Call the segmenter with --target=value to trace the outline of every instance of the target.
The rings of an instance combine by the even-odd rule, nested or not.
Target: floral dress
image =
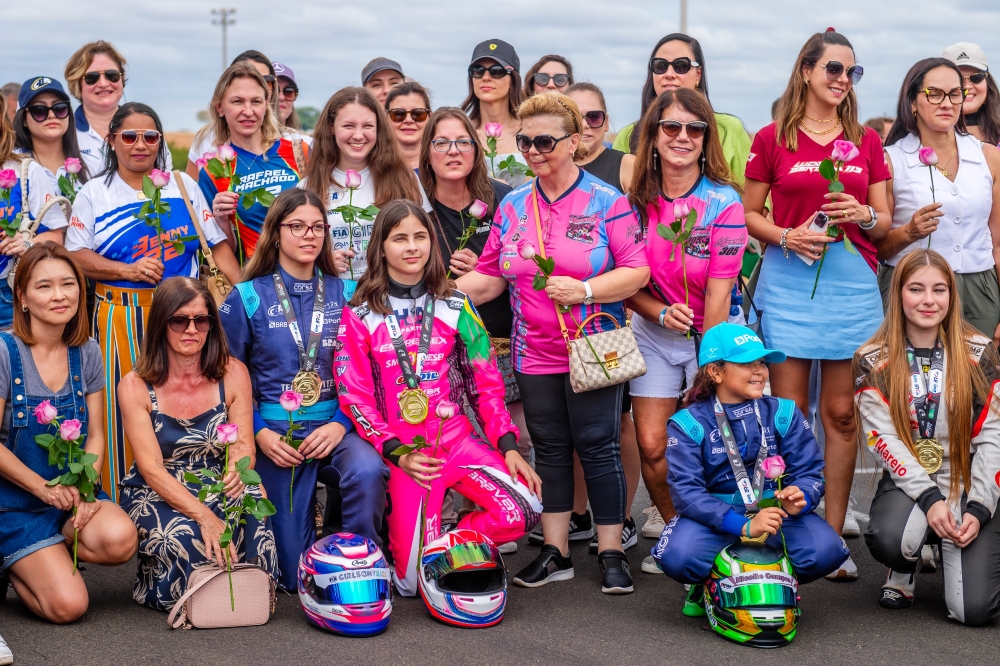
[[[165,611],[171,609],[187,588],[188,579],[195,569],[215,564],[207,559],[200,528],[194,520],[172,507],[149,486],[134,463],[122,484],[121,505],[136,525],[139,532],[138,567],[132,596],[137,603]],[[217,443],[217,427],[227,422],[228,416],[225,401],[224,382],[219,382],[221,404],[191,419],[179,419],[159,412],[155,390],[147,383],[152,406],[151,418],[166,469],[195,497],[201,485],[186,482],[184,473],[210,470],[217,473],[223,471],[224,451]],[[246,525],[236,525],[233,541],[240,561],[257,564],[275,578],[279,575],[274,537],[269,518],[260,522],[250,515],[245,515]],[[224,518],[220,495],[210,495],[206,504],[220,519]],[[244,490],[260,500],[260,487]]]

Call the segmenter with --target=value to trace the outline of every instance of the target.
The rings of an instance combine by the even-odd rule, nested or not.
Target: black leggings
[[[570,385],[568,373],[531,375],[514,372],[522,398],[525,421],[535,449],[536,472],[542,480],[543,510],[549,514],[572,511],[574,494],[573,451],[577,452],[584,472],[595,523],[601,525],[623,524],[626,501],[626,483],[620,455],[619,441],[623,385],[618,385],[583,393],[574,393]]]

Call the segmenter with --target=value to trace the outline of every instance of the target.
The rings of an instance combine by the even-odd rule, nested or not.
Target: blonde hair
[[[263,89],[265,101],[265,113],[261,128],[263,146],[265,151],[281,136],[278,122],[273,107],[268,98],[268,86],[263,77],[250,61],[244,60],[235,63],[225,70],[218,81],[209,105],[209,113],[211,117],[209,124],[198,132],[195,140],[200,141],[206,136],[211,137],[212,146],[216,146],[229,142],[231,134],[226,118],[218,113],[217,107],[223,103],[227,91],[234,81],[241,78],[250,78]]]
[[[7,101],[6,96],[0,94],[0,169],[5,162],[13,160],[18,161],[22,159],[22,155],[14,152],[16,138],[16,134],[7,115]]]
[[[82,90],[81,81],[91,65],[95,56],[99,54],[106,55],[115,62],[122,74],[124,84],[126,60],[110,43],[103,40],[99,40],[84,45],[73,54],[67,62],[64,72],[64,76],[67,82],[69,93],[78,100],[82,98]]]
[[[519,106],[517,116],[522,122],[527,118],[546,115],[554,116],[560,119],[564,131],[568,134],[581,134],[584,130],[584,122],[578,106],[571,98],[564,94],[552,91],[532,95]],[[573,156],[573,160],[579,160],[587,156],[590,150],[580,141]]]

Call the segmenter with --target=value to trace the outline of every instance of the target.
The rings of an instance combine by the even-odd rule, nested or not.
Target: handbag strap
[[[300,180],[303,179],[301,175],[304,171],[307,165],[307,162],[303,146],[303,139],[296,139],[292,141],[293,154],[296,161],[296,166],[300,176]]]
[[[760,320],[761,312],[754,302],[752,295],[744,278],[741,271],[738,275],[738,278],[741,290],[744,296],[748,299],[751,306]]]
[[[536,225],[536,229],[539,251],[543,259],[547,258],[543,238],[538,201],[537,186],[537,180],[532,183],[532,195],[533,207]],[[566,325],[558,304],[553,299],[552,301],[557,313],[557,317],[566,346],[568,352],[572,354],[572,349]]]
[[[584,329],[588,323],[597,318],[603,316],[610,318],[614,322],[616,330],[621,328],[621,327],[617,319],[612,315],[606,312],[600,311],[601,312],[596,312],[587,317],[583,322],[579,324],[576,336],[576,340],[584,333]]]
[[[208,244],[197,215],[187,193],[181,174],[180,170],[174,170],[173,173],[175,182],[178,186],[181,196],[187,208],[188,212],[197,232],[201,249],[206,260],[213,275],[217,275],[219,271],[215,262],[212,251]]]

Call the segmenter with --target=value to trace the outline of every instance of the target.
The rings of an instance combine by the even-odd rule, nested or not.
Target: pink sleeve
[[[479,259],[475,271],[484,275],[492,277],[501,277],[500,264],[500,258],[502,243],[502,237],[503,209],[498,206],[490,232],[490,233]]]
[[[371,369],[371,338],[368,329],[351,308],[345,307],[342,313],[341,324],[338,339],[343,345],[342,351],[338,353],[338,357],[345,357],[351,360],[334,362],[335,374],[340,385],[338,392],[341,409],[354,423],[359,435],[371,443],[381,455],[384,442],[396,437],[374,403],[376,391],[385,389],[376,388]]]
[[[622,267],[638,268],[649,266],[645,248],[645,243],[638,232],[639,228],[639,222],[626,197],[621,195],[614,203],[606,214],[605,231],[608,236],[609,249],[614,259],[615,268]]]
[[[742,262],[745,249],[748,239],[748,233],[745,225],[744,208],[740,202],[734,201],[713,220],[710,238],[711,252],[707,274],[707,278],[720,278],[727,279],[736,277],[742,269]]]
[[[869,185],[874,184],[890,180],[891,176],[887,163],[888,158],[885,153],[879,136],[874,129],[866,127],[866,135],[864,139],[868,147],[869,155]]]
[[[754,137],[749,156],[745,173],[745,178],[769,184],[773,182],[773,170],[772,166],[773,152],[777,147],[775,143],[775,127],[773,123],[758,132]]]

